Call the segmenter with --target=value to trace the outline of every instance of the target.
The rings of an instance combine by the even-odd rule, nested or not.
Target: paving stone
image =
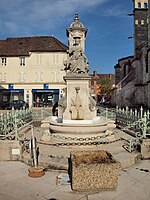
[[[150,170],[150,160],[144,160],[137,163],[131,167],[126,169],[121,170],[119,175],[118,186],[115,191],[101,191],[97,193],[90,194],[86,193],[73,192],[70,185],[66,185],[58,186],[56,184],[56,177],[60,172],[46,172],[44,176],[39,178],[30,178],[28,175],[28,169],[30,167],[25,164],[20,162],[8,161],[4,162],[0,162],[0,170],[1,174],[0,187],[0,200],[27,200],[25,199],[34,200],[52,200],[53,198],[56,200],[105,200],[146,200],[150,199],[150,191],[149,187],[150,179],[150,172],[145,170]],[[1,173],[5,170],[6,173]]]
[[[20,199],[7,194],[0,193],[0,200],[18,200]]]

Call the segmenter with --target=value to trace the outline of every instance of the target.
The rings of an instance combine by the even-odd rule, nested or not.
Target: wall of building
[[[7,61],[6,66],[0,66],[0,78],[1,86],[6,89],[10,89],[9,84],[13,84],[13,90],[16,90],[16,92],[19,92],[19,90],[24,90],[23,97],[24,95],[24,100],[29,102],[29,105],[32,106],[33,104],[33,95],[32,90],[35,89],[40,89],[44,91],[42,92],[49,92],[47,91],[48,89],[55,90],[59,90],[59,96],[64,86],[65,88],[65,83],[63,79],[63,76],[65,76],[65,71],[61,69],[63,69],[63,63],[67,58],[67,53],[55,52],[47,52],[39,53],[34,52],[29,55],[31,56],[25,57],[25,65],[21,66],[20,65],[19,57],[7,57]],[[46,84],[46,88],[45,86],[44,84]]]

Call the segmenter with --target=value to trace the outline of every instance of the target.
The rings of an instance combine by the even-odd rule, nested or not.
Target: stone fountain
[[[89,65],[86,55],[85,57],[84,49],[87,30],[79,20],[78,16],[76,13],[74,20],[69,29],[67,29],[67,35],[69,43],[68,57],[66,61],[64,61],[64,70],[66,71],[66,75],[64,79],[66,83],[65,93],[63,97],[59,100],[58,105],[58,117],[54,116],[50,116],[42,122],[42,127],[47,127],[52,135],[62,136],[66,135],[70,137],[77,137],[81,138],[102,136],[107,135],[112,133],[115,126],[114,121],[106,119],[105,117],[100,116],[96,116],[97,112],[96,111],[96,103],[94,99],[90,95],[89,82],[91,78],[88,73],[90,68],[89,69]]]

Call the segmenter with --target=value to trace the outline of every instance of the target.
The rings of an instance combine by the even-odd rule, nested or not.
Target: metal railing
[[[98,114],[99,116],[103,116],[109,119],[115,120],[117,127],[122,131],[126,131],[133,135],[136,139],[133,141],[129,141],[128,140],[129,144],[127,148],[129,147],[129,151],[133,151],[132,150],[135,145],[135,140],[138,144],[138,140],[144,138],[150,138],[150,114],[149,110],[143,110],[142,106],[139,110],[134,109],[129,109],[128,107],[121,109],[117,107],[116,109],[106,108],[104,108],[100,107]],[[26,110],[14,110],[10,111],[5,114],[1,113],[0,118],[0,139],[10,139],[21,140],[25,140],[25,135],[22,137],[20,134],[22,128],[29,126],[29,123],[33,120],[41,121],[52,114],[51,110],[42,109],[38,110],[32,110],[28,109]],[[95,138],[99,140],[101,138]],[[81,139],[83,138],[78,138]]]
[[[19,132],[24,128],[28,126],[31,122],[35,121],[41,121],[52,114],[52,113],[51,109],[47,109],[43,108],[44,109],[32,109],[14,110],[10,110],[5,113],[2,113],[1,111],[0,118],[0,139],[13,139],[18,140],[20,139]],[[23,139],[22,137],[21,139]]]
[[[100,116],[107,117],[105,118],[111,119],[115,121],[116,121],[116,109],[112,108],[109,108],[105,107],[107,108],[101,107],[100,106],[97,110],[97,115]]]
[[[0,119],[0,139],[13,139],[18,140],[19,138],[19,134],[18,134],[20,129],[24,127],[24,126],[32,121],[32,110],[24,109],[22,110],[15,110],[7,111],[7,113],[3,114],[1,112]]]
[[[47,109],[43,108],[41,109],[35,109],[37,110],[33,109],[32,110],[32,119],[35,120],[42,120],[46,118],[47,117],[52,115],[52,109]]]
[[[150,136],[150,114],[149,110],[145,110],[141,107],[139,110],[135,109],[130,109],[127,107],[124,109],[122,109],[116,108],[116,125],[121,129],[125,129],[126,126],[126,131],[127,131],[133,135],[133,136],[138,137],[138,136],[141,137],[146,138]]]

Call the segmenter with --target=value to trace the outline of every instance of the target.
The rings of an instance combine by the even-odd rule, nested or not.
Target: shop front
[[[33,107],[50,107],[54,105],[59,99],[59,90],[57,89],[51,90],[53,89],[32,89],[33,102],[32,103]]]
[[[0,92],[0,101],[1,103],[5,103],[10,102],[16,100],[24,100],[24,90],[22,89],[1,89]]]

